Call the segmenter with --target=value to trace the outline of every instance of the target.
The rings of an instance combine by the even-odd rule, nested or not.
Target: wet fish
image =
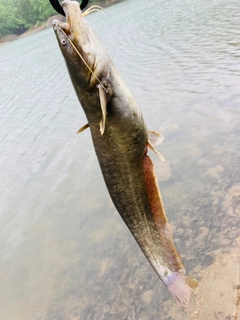
[[[152,161],[148,155],[149,148],[156,152],[161,157],[154,147],[162,138],[159,133],[148,131],[141,112],[135,100],[119,74],[106,50],[102,45],[84,17],[89,12],[94,11],[94,6],[82,13],[78,2],[66,0],[62,4],[66,17],[66,23],[55,20],[53,25],[60,49],[64,57],[68,71],[77,95],[88,120],[88,124],[79,129],[79,133],[89,127],[90,129],[94,146],[104,179],[113,202],[115,206],[149,262],[159,277],[182,306],[187,306],[198,282],[194,279],[185,275],[185,269],[181,258],[174,245],[171,232],[165,212]]]

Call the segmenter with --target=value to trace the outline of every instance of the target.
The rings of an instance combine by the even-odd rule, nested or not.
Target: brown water
[[[1,92],[0,117],[0,320],[91,320],[133,319],[142,320],[187,320],[191,319],[210,320],[240,320],[237,299],[240,269],[240,86],[240,2],[236,0],[213,0],[157,1],[129,0],[105,9],[106,16],[93,14],[87,18],[111,54],[116,65],[139,104],[149,128],[160,132],[166,137],[159,149],[167,161],[163,164],[153,155],[162,195],[177,247],[184,261],[188,273],[201,281],[188,309],[180,308],[147,262],[113,205],[105,187],[91,142],[90,133],[74,134],[86,121],[71,84],[53,32],[49,29],[0,47]]]

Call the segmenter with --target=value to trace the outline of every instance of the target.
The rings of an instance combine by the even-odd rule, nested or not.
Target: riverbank
[[[59,14],[55,15],[50,17],[39,26],[34,26],[29,29],[20,35],[12,34],[5,35],[1,37],[0,38],[0,45],[2,45],[14,40],[24,37],[48,28],[51,27],[52,27],[52,21],[55,19],[63,21],[66,19],[61,15]],[[122,1],[124,0],[106,0],[104,4],[100,4],[102,5],[100,6],[104,8]]]

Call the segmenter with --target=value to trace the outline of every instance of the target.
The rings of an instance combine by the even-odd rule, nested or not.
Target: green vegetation
[[[0,0],[0,36],[13,33],[18,35],[22,33],[31,27],[35,25],[39,25],[49,17],[56,14],[49,1],[50,0]],[[107,1],[103,0],[99,0],[97,1],[89,1],[90,5],[97,3],[102,4]]]
[[[48,0],[0,0],[0,36],[11,33],[20,34],[37,23],[43,21],[55,13],[54,9],[53,9]]]

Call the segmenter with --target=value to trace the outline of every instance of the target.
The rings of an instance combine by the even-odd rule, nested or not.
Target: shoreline
[[[45,29],[52,27],[52,23],[54,19],[65,21],[65,17],[59,14],[55,14],[57,15],[50,16],[47,20],[43,21],[41,25],[39,26],[34,26],[30,28],[23,33],[18,36],[19,35],[13,34],[8,34],[0,37],[0,46],[1,46],[7,43],[11,42],[20,38],[25,37],[34,33],[36,33]],[[101,7],[104,8],[123,1],[125,0],[108,0],[103,4],[101,4]]]

